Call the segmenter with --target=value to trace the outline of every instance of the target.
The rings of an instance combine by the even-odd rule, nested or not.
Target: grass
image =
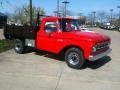
[[[4,40],[0,40],[0,53],[10,49],[13,47],[14,43],[14,41],[13,40],[9,40],[3,39]]]

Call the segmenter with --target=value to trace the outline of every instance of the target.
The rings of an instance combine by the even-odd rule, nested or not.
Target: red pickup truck
[[[80,28],[79,30],[79,25],[77,20],[72,18],[53,17],[43,17],[41,22],[39,25],[39,21],[35,27],[29,26],[6,26],[4,32],[4,36],[7,38],[11,39],[15,39],[15,46],[14,48],[16,52],[20,54],[23,53],[27,46],[31,47],[35,47],[36,49],[45,51],[60,55],[62,53],[68,66],[72,67],[77,69],[82,67],[85,61],[85,60],[94,61],[99,59],[107,55],[111,50],[109,46],[111,42],[110,38],[107,36],[102,34],[91,32],[81,32]]]

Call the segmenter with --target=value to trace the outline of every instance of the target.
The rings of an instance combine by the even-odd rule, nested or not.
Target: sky
[[[73,12],[75,16],[76,15],[79,13],[84,13],[82,14],[86,15],[91,12],[94,11],[103,11],[110,12],[110,9],[112,9],[115,11],[113,12],[118,12],[119,8],[118,10],[117,6],[120,5],[120,0],[67,0],[70,2],[67,6],[67,9]],[[15,8],[17,7],[21,7],[22,5],[29,4],[29,0],[3,0],[3,3],[2,8],[0,5],[0,12],[7,13],[5,12],[14,13]],[[43,8],[44,8],[45,11],[47,15],[53,15],[53,11],[55,11],[57,7],[57,0],[33,0],[33,6],[37,6],[37,7],[39,6]],[[60,6],[64,5],[63,4],[62,2],[65,0],[59,0],[60,2]]]

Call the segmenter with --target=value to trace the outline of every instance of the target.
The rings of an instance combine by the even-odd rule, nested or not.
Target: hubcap
[[[18,42],[16,42],[15,48],[18,52],[21,48],[21,44]]]
[[[71,52],[68,56],[68,60],[71,65],[77,65],[79,62],[79,55],[75,52]]]

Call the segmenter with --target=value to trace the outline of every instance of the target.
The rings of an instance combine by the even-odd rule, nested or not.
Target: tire
[[[25,45],[25,44],[24,40],[16,39],[15,42],[14,49],[16,53],[20,54],[24,53]]]
[[[120,32],[120,28],[118,28],[119,33]]]
[[[65,54],[65,60],[68,66],[75,69],[79,69],[83,66],[84,62],[84,57],[83,53],[80,49],[76,48],[71,48],[67,50]]]

